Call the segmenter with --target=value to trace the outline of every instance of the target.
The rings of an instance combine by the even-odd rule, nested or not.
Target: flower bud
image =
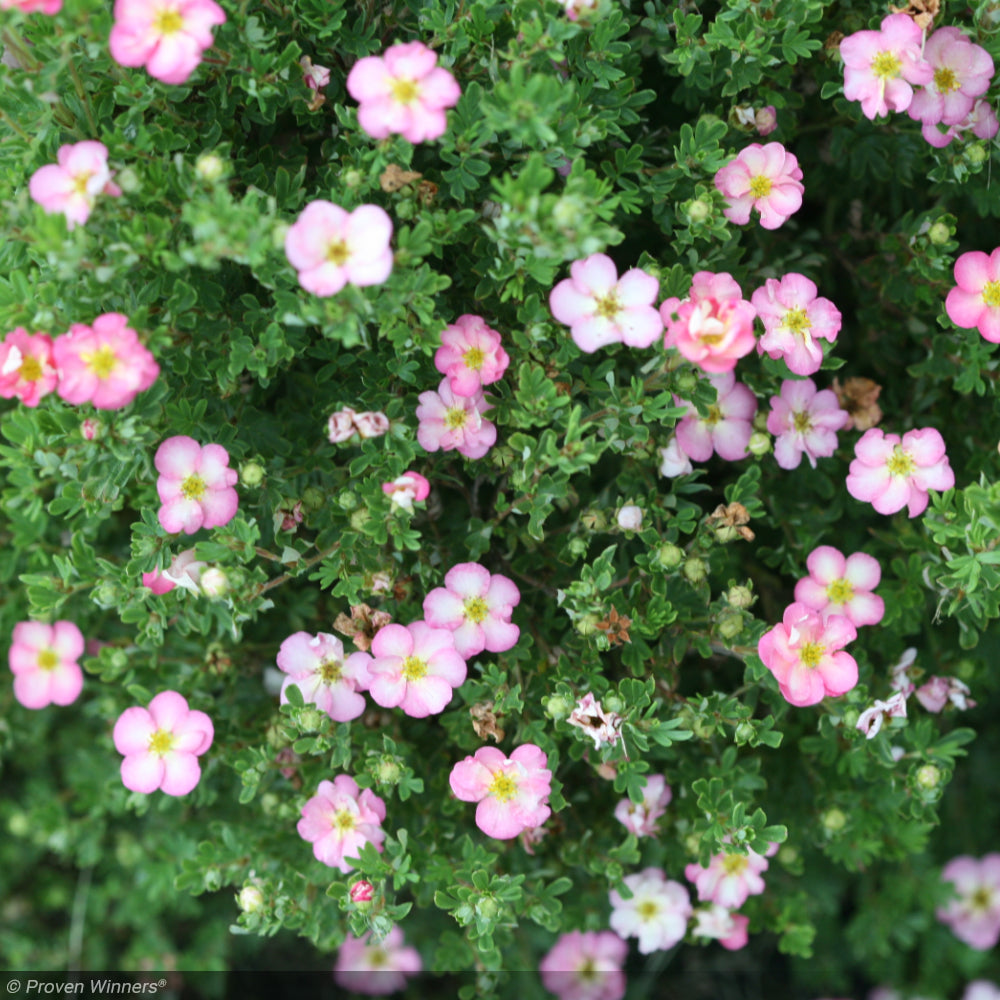
[[[271,234],[272,243],[275,249],[284,249],[286,237],[288,231],[291,227],[288,223],[279,222],[272,227]]]
[[[315,708],[303,708],[298,715],[298,725],[301,730],[310,732],[319,730],[326,715]]]
[[[390,757],[381,757],[374,768],[374,777],[377,783],[381,785],[394,786],[400,781],[402,775],[402,771],[398,762],[394,759]]]
[[[711,215],[712,207],[710,203],[700,198],[689,201],[684,207],[689,220],[695,224],[700,224],[705,222]]]
[[[747,447],[750,454],[760,457],[769,453],[772,449],[772,440],[769,434],[761,431],[756,431],[751,434]]]
[[[560,695],[552,695],[542,700],[543,709],[546,715],[555,721],[566,719],[573,711],[575,704]]]
[[[621,713],[624,709],[624,704],[621,698],[612,693],[603,697],[602,702],[604,710],[609,713]]]
[[[743,616],[738,611],[721,615],[718,620],[716,626],[717,631],[720,637],[727,640],[735,639],[743,630]]]
[[[751,722],[744,720],[736,726],[734,734],[735,740],[739,745],[743,745],[751,740],[755,735],[755,728]]]
[[[963,155],[966,161],[972,166],[981,166],[988,159],[988,154],[984,144],[980,142],[976,142],[967,144],[964,150]]]
[[[247,885],[242,888],[236,898],[238,906],[244,913],[251,914],[260,912],[264,908],[265,902],[264,897],[260,889],[252,885]]]
[[[725,597],[728,604],[734,608],[744,610],[750,608],[754,601],[754,595],[750,586],[742,585],[734,585],[726,592]]]
[[[947,224],[939,221],[931,225],[928,231],[928,238],[931,243],[935,245],[945,245],[950,239],[951,235],[951,231]]]
[[[127,194],[135,192],[141,186],[140,178],[130,166],[116,172],[115,177],[115,181],[122,192]]]
[[[337,502],[342,509],[346,511],[353,511],[358,507],[360,502],[357,494],[350,490],[342,490],[337,497]]]
[[[683,563],[683,572],[688,581],[695,584],[705,580],[708,574],[708,568],[704,560],[696,557],[690,557]]]
[[[477,915],[484,920],[490,921],[494,921],[500,912],[500,906],[492,895],[485,895],[480,898],[475,907]]]
[[[619,510],[617,516],[617,521],[620,528],[625,531],[639,531],[642,525],[643,515],[641,508],[635,505],[626,505]]]
[[[364,880],[360,880],[352,885],[349,893],[351,902],[359,906],[367,906],[373,900],[374,894],[374,887],[371,882]]]
[[[683,843],[685,852],[689,857],[697,857],[700,851],[701,841],[700,835],[692,832],[685,836]]]
[[[684,557],[684,551],[677,546],[671,543],[663,543],[659,548],[656,554],[657,561],[666,569],[674,569],[679,566]]]
[[[837,807],[833,807],[825,812],[820,818],[821,823],[829,836],[838,833],[843,830],[847,823],[847,818],[844,812]]]
[[[80,425],[80,432],[82,437],[86,440],[94,440],[103,430],[103,425],[98,421],[91,418],[85,418]]]
[[[240,480],[242,484],[248,487],[255,487],[260,485],[263,481],[265,474],[265,468],[257,462],[253,461],[249,461],[241,466],[240,471]]]
[[[222,598],[230,591],[230,582],[226,573],[220,567],[210,567],[201,573],[200,580],[200,587],[204,595],[211,598]]]
[[[942,777],[942,773],[940,769],[934,765],[928,764],[920,767],[916,772],[915,779],[919,788],[924,791],[931,791],[936,790],[941,783]]]
[[[348,188],[355,188],[360,186],[364,179],[363,175],[360,171],[353,169],[345,171],[342,180],[343,185]]]
[[[763,137],[768,135],[776,129],[777,125],[777,118],[775,106],[767,106],[755,112],[754,123],[759,135]]]
[[[216,153],[204,153],[197,159],[195,166],[195,170],[199,177],[207,183],[214,183],[221,179],[226,172],[226,164]]]
[[[587,541],[583,538],[575,537],[570,540],[569,545],[569,551],[575,558],[579,558],[586,554],[588,547]]]
[[[361,531],[366,524],[371,520],[371,514],[366,508],[359,508],[351,513],[350,520],[351,527],[356,531]]]
[[[677,394],[685,398],[696,389],[698,382],[697,376],[689,370],[685,370],[678,373],[674,381],[674,388]]]
[[[593,634],[596,630],[597,623],[600,619],[596,613],[589,613],[582,616],[576,621],[575,626],[578,633],[585,636]]]
[[[321,509],[324,505],[326,501],[325,493],[315,486],[308,486],[303,490],[302,497],[302,503],[306,510],[310,512],[315,512]]]

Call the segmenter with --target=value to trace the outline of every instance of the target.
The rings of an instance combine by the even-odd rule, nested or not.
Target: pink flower
[[[345,873],[350,872],[355,867],[347,859],[355,856],[366,843],[372,843],[378,851],[382,853],[385,834],[380,825],[386,814],[384,801],[369,789],[360,790],[354,779],[341,774],[333,782],[326,780],[320,782],[316,795],[309,799],[302,808],[297,830],[302,839],[313,844],[314,857],[322,863]]]
[[[677,405],[688,404],[689,412],[676,426],[676,439],[681,451],[695,461],[708,461],[714,452],[727,461],[734,461],[747,457],[747,445],[753,431],[752,420],[757,408],[757,401],[752,391],[741,383],[737,383],[732,371],[708,376],[717,391],[717,401],[710,408],[707,416],[703,419],[689,402],[675,397]]]
[[[842,651],[842,647],[857,638],[856,628],[846,616],[834,615],[824,618],[797,601],[785,609],[782,622],[765,633],[758,642],[758,655],[778,681],[781,693],[790,704],[801,707],[816,704],[826,696],[838,696],[852,689],[858,682],[857,663],[851,655]]]
[[[996,248],[989,256],[979,250],[961,254],[954,266],[955,287],[950,290],[946,298],[945,306],[948,317],[956,326],[969,329],[977,328],[982,336],[991,343],[1000,343],[1000,248]]]
[[[210,718],[203,712],[189,709],[187,700],[176,691],[165,691],[156,695],[149,704],[148,709],[137,706],[126,709],[119,717],[114,727],[113,738],[117,751],[125,756],[120,768],[123,783],[130,791],[147,794],[159,789],[171,796],[185,795],[194,789],[202,775],[197,758],[208,750],[214,739],[214,729]]]
[[[401,707],[406,714],[418,719],[442,712],[453,697],[453,689],[465,682],[467,671],[465,660],[456,650],[452,631],[433,627],[422,620],[406,626],[391,623],[380,629],[371,642],[371,656],[366,653],[351,654],[364,659],[370,675],[369,692],[376,703],[387,708]]]
[[[122,66],[131,67],[145,66],[150,75],[166,84],[181,84],[187,81],[202,59],[203,52],[214,44],[211,28],[226,22],[226,15],[220,6],[211,0],[115,0],[114,21],[109,39],[111,57]]]
[[[875,738],[881,729],[885,718],[892,718],[897,717],[906,718],[906,696],[901,692],[896,692],[886,701],[876,699],[872,705],[861,713],[856,724],[856,728],[863,732],[869,740]]]
[[[351,902],[355,904],[361,904],[370,903],[374,897],[374,887],[370,881],[364,880],[360,880],[352,885],[349,891],[349,897]]]
[[[966,710],[975,707],[977,703],[968,697],[970,690],[966,684],[954,677],[941,677],[934,675],[929,678],[915,693],[918,700],[925,709],[935,714],[941,712],[947,703],[951,702],[958,710]]]
[[[16,396],[28,407],[36,407],[41,399],[55,388],[58,380],[52,349],[52,342],[49,336],[43,333],[31,335],[22,327],[17,327],[5,336],[0,346],[0,397],[9,399]]]
[[[334,978],[338,986],[345,990],[368,995],[379,995],[392,993],[405,988],[407,976],[422,972],[422,960],[416,949],[404,945],[404,935],[398,925],[393,926],[382,942],[373,942],[371,932],[365,933],[360,939],[348,934],[338,953],[334,971]]]
[[[786,380],[782,382],[780,395],[771,397],[771,409],[767,419],[767,430],[776,436],[775,457],[780,467],[789,470],[799,466],[803,452],[814,469],[817,458],[832,456],[837,448],[837,430],[841,429],[849,418],[847,412],[841,409],[835,393],[831,390],[818,391],[811,378],[798,381]]]
[[[686,358],[708,373],[732,372],[739,358],[750,353],[756,345],[753,327],[755,309],[751,303],[743,300],[740,286],[729,274],[701,271],[694,274],[688,297],[682,301],[675,297],[668,298],[660,305],[660,314],[666,327],[664,342],[666,347],[674,347]]]
[[[418,473],[408,471],[390,482],[382,483],[382,489],[390,498],[392,506],[412,510],[414,502],[422,502],[428,497],[430,490],[430,483],[425,477]]]
[[[810,375],[819,370],[823,360],[823,350],[815,338],[834,342],[841,328],[841,314],[827,298],[817,298],[817,285],[799,273],[789,273],[780,280],[768,279],[763,287],[756,290],[751,297],[751,301],[764,325],[765,333],[758,343],[758,351],[774,359],[782,358],[792,372],[798,375]]]
[[[237,471],[228,467],[229,456],[225,448],[217,444],[200,445],[189,436],[174,436],[163,442],[156,452],[154,464],[159,473],[157,489],[162,505],[158,512],[160,524],[167,533],[183,532],[193,534],[202,527],[209,528],[224,526],[235,516],[238,508],[238,495],[233,487],[239,477]]]
[[[992,139],[1000,129],[1000,123],[991,105],[986,100],[980,99],[975,102],[971,111],[960,123],[949,125],[943,133],[936,124],[923,124],[921,131],[924,139],[935,148],[945,148],[957,137],[966,138],[966,133],[970,132],[978,138],[985,140]]]
[[[297,269],[300,286],[319,297],[329,297],[339,292],[349,283],[361,287],[384,283],[390,275],[393,264],[393,255],[389,245],[392,234],[392,223],[385,210],[373,205],[363,205],[350,212],[328,201],[320,199],[310,202],[287,232],[285,239],[285,250],[288,261]]]
[[[883,599],[871,592],[880,584],[881,568],[877,560],[864,553],[854,553],[846,558],[837,548],[823,545],[813,550],[807,559],[808,576],[797,582],[793,598],[810,610],[818,612],[824,616],[834,614],[846,616],[855,627],[878,624],[883,618],[885,609]]]
[[[366,439],[381,436],[388,432],[390,425],[388,418],[385,414],[379,411],[366,411],[355,415],[354,420],[355,426],[360,437]]]
[[[594,740],[595,749],[600,749],[602,744],[615,744],[621,736],[622,717],[618,713],[605,711],[599,701],[595,699],[592,693],[588,692],[578,703],[566,720],[568,724],[580,728],[586,735]]]
[[[649,867],[640,872],[626,877],[622,880],[632,893],[631,899],[625,900],[617,890],[612,890],[609,895],[613,911],[609,921],[612,929],[624,938],[633,936],[638,938],[640,953],[647,954],[656,950],[667,950],[683,939],[692,909],[689,893],[685,887],[676,881],[667,879],[661,868]]]
[[[761,874],[768,869],[769,864],[766,858],[751,850],[746,854],[720,853],[713,856],[708,867],[695,863],[685,866],[685,877],[696,885],[699,901],[708,901],[731,910],[740,908],[749,896],[762,893],[766,887]]]
[[[0,0],[0,9],[17,9],[26,14],[39,12],[49,15],[54,15],[61,10],[63,0]]]
[[[350,96],[359,102],[358,121],[362,129],[374,139],[385,139],[391,134],[398,134],[411,143],[435,139],[443,135],[447,127],[445,110],[454,106],[461,95],[460,87],[450,72],[437,66],[437,55],[419,41],[399,43],[387,49],[383,56],[367,56],[355,63],[348,75],[346,85]]]
[[[300,65],[303,71],[303,79],[308,88],[317,92],[329,85],[331,77],[331,72],[329,68],[318,64],[313,64],[309,56],[301,56]]]
[[[694,936],[718,940],[721,945],[728,950],[739,950],[748,944],[748,917],[733,913],[728,909],[717,904],[713,904],[708,907],[695,910],[696,925],[692,932]]]
[[[761,109],[757,110],[754,116],[754,125],[758,133],[761,137],[765,137],[773,132],[777,126],[777,119],[776,110],[774,106],[769,105]]]
[[[158,569],[142,574],[142,585],[152,590],[154,594],[160,595],[170,592],[178,586],[196,593],[200,592],[200,580],[201,572],[206,566],[205,562],[196,560],[194,547],[180,553],[173,558],[168,568],[162,571]]]
[[[509,357],[501,345],[500,333],[490,328],[480,316],[466,314],[459,317],[454,324],[447,326],[441,334],[442,345],[435,353],[434,363],[438,371],[447,376],[452,392],[458,396],[472,396],[484,386],[494,383],[502,377],[510,362]]]
[[[120,409],[130,404],[139,393],[149,388],[159,375],[159,366],[151,352],[140,343],[136,331],[128,326],[128,318],[120,313],[108,313],[97,317],[91,326],[77,323],[71,326],[69,332],[57,337],[53,345],[53,356],[59,375],[57,390],[60,397],[73,404],[90,403],[99,409]]]
[[[454,765],[449,777],[450,788],[459,800],[478,803],[475,820],[480,830],[488,836],[503,840],[515,838],[522,832],[542,825],[548,818],[551,811],[547,804],[551,788],[552,773],[547,768],[547,757],[535,744],[525,744],[516,748],[508,759],[498,748],[484,747]]]
[[[628,954],[628,945],[617,935],[609,931],[572,931],[561,935],[555,944],[539,963],[539,970],[544,988],[562,1000],[623,1000],[627,980],[622,970]]]
[[[627,798],[620,801],[615,808],[614,816],[625,826],[627,830],[638,838],[646,836],[654,836],[657,831],[657,821],[663,815],[672,798],[672,790],[662,774],[653,774],[646,777],[642,802],[637,804]]]
[[[348,406],[330,415],[328,422],[328,437],[331,443],[341,443],[356,438],[372,438],[384,435],[390,429],[390,422],[387,416],[379,411],[367,411],[358,413]]]
[[[492,408],[480,390],[471,396],[459,396],[454,393],[447,378],[440,383],[437,391],[427,391],[420,394],[416,415],[420,422],[417,433],[418,442],[427,452],[456,450],[469,459],[482,458],[496,441],[496,426],[483,415]]]
[[[863,114],[871,120],[890,111],[907,111],[913,98],[912,85],[927,85],[934,79],[934,69],[923,57],[923,31],[907,14],[890,14],[882,20],[880,30],[859,31],[843,39],[840,44],[840,53],[844,63],[844,94],[847,99],[860,101]]]
[[[574,343],[587,354],[613,343],[624,343],[629,346],[642,348],[651,346],[663,332],[663,323],[654,303],[659,293],[659,281],[641,269],[632,268],[619,279],[615,262],[608,255],[597,253],[572,263],[570,269],[571,277],[559,282],[550,293],[549,306],[555,319],[570,326],[570,333]]]
[[[284,640],[277,655],[277,665],[287,676],[282,684],[280,700],[283,705],[288,701],[287,689],[292,684],[301,691],[304,702],[312,703],[337,722],[346,722],[361,716],[366,706],[365,698],[359,693],[367,688],[369,680],[366,657],[357,652],[345,658],[343,645],[339,639],[322,631],[315,636],[300,630]]]
[[[58,621],[52,626],[38,622],[24,621],[14,626],[11,646],[9,652],[9,665],[14,676],[13,689],[15,697],[26,709],[41,709],[51,704],[68,705],[77,699],[83,687],[83,674],[76,660],[84,653],[85,646],[82,634],[76,625],[68,621]]]
[[[520,593],[513,581],[501,574],[492,574],[478,563],[463,563],[453,566],[446,575],[443,588],[435,588],[424,598],[423,609],[427,625],[452,630],[456,651],[467,660],[485,650],[492,652],[503,652],[514,647],[519,639],[519,627],[511,622],[513,608],[520,602]]]
[[[102,426],[100,422],[90,418],[85,418],[80,424],[80,432],[82,437],[88,441],[94,440],[102,431]]]
[[[983,951],[993,948],[1000,939],[1000,854],[990,853],[979,859],[968,856],[960,856],[953,859],[942,870],[941,880],[953,884],[956,895],[947,905],[936,910],[937,919],[948,925],[954,934],[972,948]]]
[[[74,144],[60,146],[57,156],[58,163],[44,166],[35,171],[29,182],[29,196],[49,214],[62,213],[66,217],[67,229],[72,230],[75,226],[86,222],[99,194],[119,196],[122,191],[111,181],[112,175],[107,163],[108,151],[104,145],[95,141],[85,141]]]
[[[909,675],[909,671],[916,658],[916,648],[909,648],[904,651],[899,661],[890,668],[890,687],[895,691],[901,692],[907,698],[915,689]]]
[[[666,477],[675,477],[692,473],[693,467],[689,458],[681,448],[678,440],[675,435],[670,440],[665,448],[658,449],[661,459],[660,474]]]
[[[880,428],[870,428],[855,445],[855,458],[851,463],[846,483],[848,491],[855,499],[871,502],[875,510],[882,514],[892,514],[906,507],[910,518],[920,515],[928,506],[930,489],[944,491],[953,488],[955,480],[946,455],[944,442],[939,432],[933,428],[914,429],[903,435],[885,434]]]
[[[1000,989],[993,983],[987,980],[973,980],[968,983],[962,997],[962,1000],[1000,1000]]]
[[[763,145],[753,143],[740,152],[734,160],[717,171],[714,180],[715,185],[729,203],[722,213],[731,221],[738,224],[748,224],[752,208],[759,213],[761,226],[766,229],[776,229],[801,207],[804,188],[801,182],[803,175],[795,155],[787,152],[782,144],[774,142]]]
[[[590,16],[598,11],[599,5],[599,0],[561,0],[565,9],[566,15],[569,20],[575,22],[579,20],[583,23],[587,22]]]
[[[948,125],[961,123],[972,110],[975,100],[987,91],[994,72],[994,64],[988,52],[970,41],[966,35],[956,27],[948,26],[940,28],[927,38],[923,48],[923,57],[933,69],[933,75],[923,88],[915,92],[907,112],[912,119],[933,125],[940,123]]]

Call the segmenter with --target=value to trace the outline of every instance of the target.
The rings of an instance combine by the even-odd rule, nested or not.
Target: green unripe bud
[[[260,912],[264,907],[265,901],[262,892],[256,886],[248,885],[242,888],[236,898],[240,910],[248,914],[252,914]]]
[[[371,514],[367,509],[361,508],[352,512],[350,518],[351,527],[356,531],[362,531],[364,527],[371,519]]]
[[[119,171],[115,175],[115,181],[124,194],[132,193],[139,189],[141,183],[139,177],[132,168],[126,167]]]
[[[821,823],[829,836],[838,833],[843,830],[847,823],[847,818],[844,812],[837,807],[833,807],[825,812],[820,819]]]
[[[360,186],[364,179],[363,174],[359,171],[354,169],[346,170],[343,176],[342,181],[345,187],[353,189]]]
[[[695,390],[698,384],[698,380],[695,374],[689,370],[678,373],[674,382],[675,390],[677,394],[685,398]]]
[[[299,712],[297,721],[298,725],[301,730],[311,732],[319,730],[326,716],[318,710],[313,708],[304,708]]]
[[[690,221],[696,224],[704,223],[711,215],[712,208],[711,204],[700,198],[688,202],[686,206],[686,212]]]
[[[275,249],[284,249],[286,237],[288,231],[291,227],[286,223],[276,223],[273,227],[271,232],[272,244]]]
[[[843,710],[842,719],[843,726],[847,729],[851,729],[856,728],[857,722],[860,716],[860,712],[855,708],[848,707]]]
[[[588,548],[588,544],[586,540],[582,538],[576,537],[571,539],[568,546],[570,554],[577,558],[584,556]]]
[[[546,715],[555,721],[566,719],[572,713],[574,706],[570,701],[560,695],[551,695],[543,700],[543,709]]]
[[[727,640],[735,639],[743,630],[743,616],[738,612],[733,612],[720,616],[717,622],[716,628],[720,637]]]
[[[314,486],[307,486],[302,493],[302,503],[308,512],[315,512],[321,509],[327,500],[322,490]]]
[[[596,613],[589,613],[584,615],[575,623],[575,627],[579,634],[586,636],[592,634],[597,631],[596,627],[597,623],[600,619]]]
[[[222,876],[220,871],[215,868],[210,868],[204,872],[204,885],[206,890],[212,892],[219,890],[222,885]]]
[[[980,166],[988,159],[988,153],[983,143],[970,143],[965,149],[963,155],[967,162],[972,166]]]
[[[117,605],[118,593],[118,588],[116,584],[110,581],[103,581],[92,591],[92,600],[99,606],[106,609]]]
[[[663,543],[657,551],[656,558],[660,565],[669,570],[677,568],[681,563],[684,558],[684,553],[682,549],[671,543]]]
[[[697,717],[692,720],[691,729],[695,737],[702,740],[709,740],[715,734],[716,730],[715,725],[710,721],[701,717]]]
[[[683,573],[687,580],[693,584],[696,584],[705,580],[708,574],[708,567],[704,560],[696,557],[690,557],[683,563]]]
[[[688,856],[695,857],[699,854],[701,843],[701,838],[699,834],[695,833],[690,833],[685,837],[683,841],[685,852]]]
[[[760,457],[769,453],[772,449],[772,440],[769,434],[762,431],[756,431],[752,433],[747,446],[748,450],[752,455]]]
[[[288,745],[288,741],[283,734],[280,723],[276,722],[272,722],[267,728],[265,735],[265,739],[268,745],[274,749],[282,749]]]
[[[281,799],[274,793],[269,793],[264,794],[260,799],[261,810],[267,815],[272,815],[277,812],[281,805]]]
[[[380,758],[374,769],[374,776],[377,783],[381,785],[389,786],[393,786],[399,783],[402,775],[402,770],[399,764],[395,759],[388,757]]]
[[[395,206],[395,213],[398,218],[405,220],[412,219],[416,213],[416,205],[411,201],[400,201]]]
[[[360,501],[358,495],[354,492],[350,490],[342,490],[337,498],[337,502],[344,511],[354,511],[359,505]]]
[[[199,177],[207,183],[214,183],[221,179],[226,172],[226,164],[216,153],[204,153],[197,159],[195,166],[195,170]]]
[[[621,713],[625,706],[621,698],[614,694],[607,694],[602,700],[602,706],[606,712]]]
[[[962,681],[967,683],[973,679],[976,671],[975,663],[968,659],[963,659],[956,665],[955,672],[956,676]]]
[[[777,854],[777,858],[784,866],[793,866],[799,861],[799,853],[794,847],[787,845],[782,845]]]
[[[941,783],[942,779],[942,773],[940,769],[934,765],[928,764],[920,767],[917,771],[915,777],[916,782],[919,788],[924,791],[932,791],[937,789]]]
[[[750,608],[754,601],[754,596],[751,587],[744,585],[736,585],[729,588],[725,596],[727,602],[731,607],[742,610]]]
[[[255,461],[250,461],[241,466],[240,471],[240,480],[243,485],[251,488],[258,486],[262,483],[265,476],[265,470],[263,466]]]
[[[483,896],[476,904],[476,912],[479,917],[488,921],[494,921],[497,917],[500,911],[500,906],[492,896]]]
[[[927,235],[930,242],[935,245],[944,245],[950,240],[951,234],[949,227],[944,222],[936,222],[930,228]]]
[[[755,735],[755,730],[753,724],[748,721],[744,720],[737,725],[734,734],[735,740],[739,745],[743,745],[751,740]]]
[[[8,819],[8,829],[11,834],[16,837],[24,837],[28,835],[31,829],[31,821],[25,812],[15,812],[10,815]]]

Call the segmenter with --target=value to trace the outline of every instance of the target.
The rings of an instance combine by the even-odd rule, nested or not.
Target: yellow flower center
[[[25,381],[33,382],[39,380],[43,375],[43,369],[41,364],[35,356],[28,354],[24,355],[20,365],[20,378]]]
[[[482,597],[475,597],[466,601],[464,605],[464,609],[466,617],[475,624],[479,624],[488,617],[489,609],[487,603]]]
[[[415,656],[409,656],[404,659],[402,674],[403,678],[407,681],[415,681],[424,677],[427,672],[427,662]]]
[[[53,670],[59,663],[59,657],[57,653],[50,648],[46,648],[39,653],[37,660],[38,667],[44,670]]]
[[[784,318],[784,326],[791,332],[796,335],[801,336],[811,329],[811,322],[805,310],[799,307],[786,311]]]
[[[709,407],[709,411],[704,421],[707,426],[712,427],[714,426],[722,420],[722,415],[721,410],[718,405],[713,404]]]
[[[589,981],[597,978],[599,974],[598,970],[594,967],[594,959],[588,955],[583,961],[577,970],[576,975],[578,980]]]
[[[825,647],[818,643],[812,642],[808,642],[803,645],[799,651],[799,657],[803,665],[811,669],[816,667],[825,654]]]
[[[332,828],[342,833],[350,832],[355,829],[356,824],[354,815],[348,808],[340,808],[334,814],[332,822]]]
[[[496,775],[488,790],[487,794],[492,796],[501,802],[505,802],[511,799],[516,793],[517,789],[517,785],[514,779],[503,773]]]
[[[910,455],[909,455],[897,444],[887,462],[887,468],[890,474],[894,476],[908,476],[912,475],[916,468],[916,464]]]
[[[659,909],[655,901],[647,900],[637,906],[636,911],[640,917],[646,920],[654,918],[657,914]]]
[[[204,480],[196,474],[191,474],[182,481],[181,488],[181,494],[186,499],[200,501],[203,497],[206,491],[206,484]]]
[[[984,304],[990,307],[996,307],[1000,306],[1000,281],[989,281],[984,286],[981,294]]]
[[[882,50],[876,55],[871,64],[871,68],[874,74],[884,82],[899,76],[901,71],[901,62],[895,54],[887,50]]]
[[[117,367],[118,359],[112,348],[107,345],[103,345],[97,351],[90,353],[84,353],[80,356],[92,373],[98,378],[103,380],[108,378]]]
[[[84,196],[88,196],[88,186],[90,179],[93,175],[92,171],[74,175],[73,180],[73,185],[74,191],[77,195]]]
[[[988,889],[982,887],[975,890],[970,899],[970,905],[973,910],[986,910],[990,909],[993,903],[992,895]]]
[[[607,295],[596,298],[596,313],[597,315],[610,320],[615,318],[621,311],[621,305],[615,291],[611,291]]]
[[[796,432],[805,433],[812,429],[812,425],[809,413],[805,411],[796,411],[793,416],[793,425]]]
[[[150,737],[148,747],[149,752],[162,757],[172,750],[174,742],[174,736],[171,732],[157,729]]]
[[[466,366],[473,370],[478,370],[482,367],[485,357],[484,351],[478,347],[472,347],[463,354],[463,360]]]
[[[749,863],[748,857],[743,855],[733,854],[726,856],[722,864],[722,867],[726,875],[740,875],[745,871]]]
[[[341,679],[342,671],[342,664],[337,660],[323,660],[319,667],[319,673],[324,683],[329,685],[337,682]]]
[[[408,104],[414,101],[419,95],[419,88],[415,81],[403,79],[392,80],[392,82],[390,86],[394,97],[399,103]]]
[[[371,947],[367,953],[367,959],[369,966],[373,969],[377,969],[388,964],[388,954],[384,949],[377,947]]]
[[[750,193],[754,199],[758,199],[766,197],[771,191],[772,187],[772,181],[766,175],[758,175],[750,179]]]
[[[936,70],[934,74],[934,83],[938,91],[944,95],[960,88],[960,83],[952,69],[944,67]]]
[[[854,597],[854,590],[853,585],[846,579],[842,578],[832,582],[827,589],[827,595],[829,600],[834,604],[843,605],[851,601]]]
[[[349,259],[349,250],[345,241],[335,241],[328,245],[326,253],[326,260],[334,265],[341,266]]]
[[[168,35],[173,34],[181,30],[184,25],[183,17],[180,12],[173,10],[161,10],[154,18],[153,26],[156,31],[163,35]]]
[[[444,420],[445,426],[450,430],[456,430],[464,426],[467,416],[466,411],[463,407],[458,406],[449,408],[446,412]]]

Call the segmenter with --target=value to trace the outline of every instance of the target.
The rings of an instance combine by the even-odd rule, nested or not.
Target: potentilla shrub
[[[657,978],[689,996],[725,997],[738,967],[781,996],[992,997],[1000,980],[996,699],[1000,616],[997,193],[991,186],[1000,16],[991,0],[972,8],[732,1],[710,6],[605,0],[418,3],[8,0],[0,1],[0,407],[0,623],[11,667],[1,713],[0,953],[7,968],[156,971],[267,967],[269,936],[348,991],[427,993],[416,973],[465,973],[441,988],[592,1000],[644,995]]]

